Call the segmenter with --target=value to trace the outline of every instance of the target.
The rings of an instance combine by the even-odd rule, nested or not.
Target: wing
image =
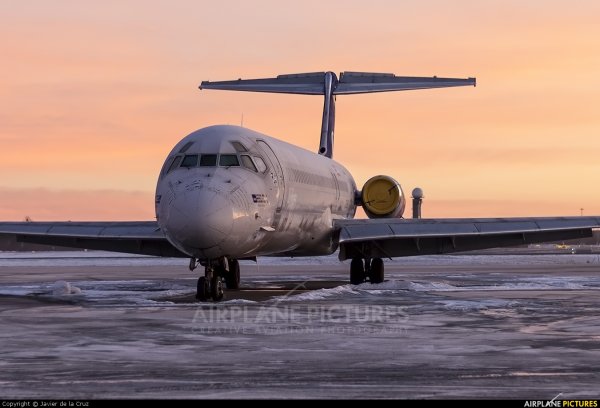
[[[147,222],[0,222],[0,235],[11,236],[20,242],[89,249],[169,257],[188,257],[170,244],[160,230],[157,223],[153,221]]]
[[[555,217],[553,218],[498,218],[476,219],[394,219],[334,220],[334,227],[337,233],[340,250],[339,256],[341,260],[357,257],[386,257],[390,258],[404,256],[438,254],[506,246],[513,246],[533,243],[571,239],[592,236],[592,228],[600,228],[600,217]]]

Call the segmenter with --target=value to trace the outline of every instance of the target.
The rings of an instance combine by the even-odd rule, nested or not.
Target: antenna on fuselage
[[[280,75],[275,78],[224,81],[212,82],[204,80],[198,88],[202,89],[210,89],[293,94],[318,95],[324,95],[324,102],[319,149],[318,153],[332,159],[333,153],[335,118],[335,99],[336,95],[424,89],[476,85],[476,78],[457,79],[453,78],[425,77],[400,77],[393,74],[353,72],[341,72],[339,79],[332,71],[324,72],[284,75]]]

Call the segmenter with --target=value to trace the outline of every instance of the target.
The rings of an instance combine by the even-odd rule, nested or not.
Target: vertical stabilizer
[[[326,72],[324,75],[324,103],[319,150],[319,154],[332,158],[335,122],[335,98],[333,92],[337,86],[338,82],[336,75],[332,72]]]

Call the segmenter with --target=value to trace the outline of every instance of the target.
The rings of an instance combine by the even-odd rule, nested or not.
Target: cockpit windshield
[[[239,166],[239,161],[237,155],[233,154],[221,154],[219,160],[219,166],[223,167],[238,166]]]
[[[193,167],[197,167],[198,163],[198,155],[185,155],[181,163],[181,167],[189,168]]]
[[[202,154],[200,158],[200,167],[215,167],[217,164],[217,155],[215,154]]]
[[[242,167],[253,172],[264,173],[267,168],[263,160],[259,157],[254,155],[250,155],[248,149],[239,142],[231,142],[237,153],[233,154],[229,153],[215,154],[183,154],[190,148],[191,144],[187,144],[180,150],[180,154],[170,157],[166,162],[164,168],[164,175],[178,168],[186,168],[188,169],[200,167]]]
[[[254,172],[257,172],[257,169],[249,155],[241,155],[240,158],[243,166]]]

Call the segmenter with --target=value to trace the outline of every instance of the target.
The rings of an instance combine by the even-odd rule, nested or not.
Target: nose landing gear
[[[196,299],[200,301],[207,301],[211,299],[218,302],[224,298],[223,284],[224,280],[228,289],[238,289],[240,281],[240,272],[238,260],[229,260],[225,258],[218,260],[207,261],[203,262],[195,258],[191,258],[189,268],[193,271],[200,264],[206,267],[204,276],[198,277]]]

